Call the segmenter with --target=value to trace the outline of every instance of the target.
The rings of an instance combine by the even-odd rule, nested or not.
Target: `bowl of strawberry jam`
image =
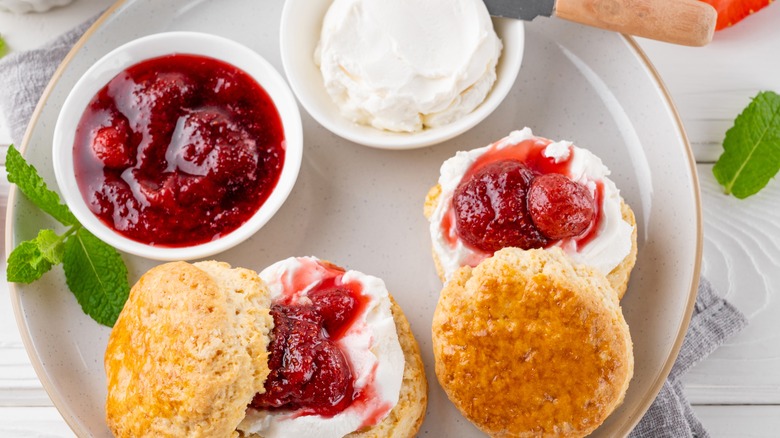
[[[101,57],[76,83],[62,107],[54,132],[53,153],[55,175],[64,198],[78,220],[99,238],[125,252],[158,260],[185,260],[205,257],[231,248],[259,230],[283,204],[295,183],[302,158],[302,128],[298,109],[288,85],[273,67],[255,51],[231,40],[203,33],[172,32],[148,36],[130,42]]]

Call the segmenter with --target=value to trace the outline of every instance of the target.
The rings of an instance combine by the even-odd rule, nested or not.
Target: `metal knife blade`
[[[555,6],[555,0],[483,0],[490,15],[524,20],[529,21],[538,16],[544,16],[548,17],[552,16]]]

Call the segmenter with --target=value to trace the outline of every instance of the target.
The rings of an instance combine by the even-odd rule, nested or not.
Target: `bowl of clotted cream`
[[[282,14],[280,40],[283,65],[291,87],[306,111],[325,128],[345,139],[363,145],[387,149],[412,149],[436,144],[452,138],[474,127],[494,111],[512,88],[521,65],[524,46],[524,29],[522,21],[490,17],[482,0],[286,0]]]

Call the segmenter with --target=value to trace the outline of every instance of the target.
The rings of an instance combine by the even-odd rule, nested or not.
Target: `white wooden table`
[[[714,42],[705,48],[687,48],[643,40],[639,41],[663,77],[683,119],[697,158],[703,197],[705,238],[703,272],[723,294],[750,318],[750,326],[692,370],[686,380],[686,391],[702,421],[714,437],[780,437],[780,180],[775,180],[758,195],[742,201],[723,195],[711,173],[712,163],[719,156],[724,135],[734,118],[759,90],[780,91],[780,6],[777,2],[736,26],[716,34]],[[68,437],[73,435],[54,407],[38,381],[22,345],[11,310],[5,279],[5,259],[3,255],[0,284],[0,437]],[[45,14],[18,16],[0,12],[0,32],[14,51],[34,48],[108,6],[113,0],[78,0],[69,6]],[[4,225],[7,185],[4,170],[0,179],[0,225]],[[10,143],[8,135],[0,124],[0,146]]]

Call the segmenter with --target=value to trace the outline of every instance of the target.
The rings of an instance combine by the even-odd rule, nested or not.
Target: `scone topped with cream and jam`
[[[443,163],[438,183],[427,195],[424,214],[429,218],[434,257],[440,277],[446,282],[460,266],[474,266],[502,248],[511,247],[525,249],[559,247],[576,263],[590,266],[605,274],[620,298],[624,294],[636,257],[636,225],[633,212],[623,200],[613,181],[608,178],[610,171],[594,154],[567,141],[554,141],[533,135],[531,128],[523,128],[490,145],[469,151],[460,152]]]
[[[238,430],[266,438],[302,436],[332,438],[345,436],[360,437],[413,436],[420,426],[425,412],[427,386],[417,345],[402,312],[392,299],[381,279],[352,270],[348,271],[330,263],[313,257],[290,257],[268,267],[258,274],[268,286],[272,303],[270,311],[274,321],[269,361],[270,374],[265,383],[265,392],[256,394]]]
[[[301,436],[323,438],[413,437],[421,425],[427,405],[427,384],[417,342],[403,313],[379,278],[346,270],[310,256],[282,260],[260,273],[213,261],[194,263],[177,262],[160,265],[145,273],[135,285],[111,333],[105,355],[107,381],[106,420],[115,437],[212,437],[281,438]]]

